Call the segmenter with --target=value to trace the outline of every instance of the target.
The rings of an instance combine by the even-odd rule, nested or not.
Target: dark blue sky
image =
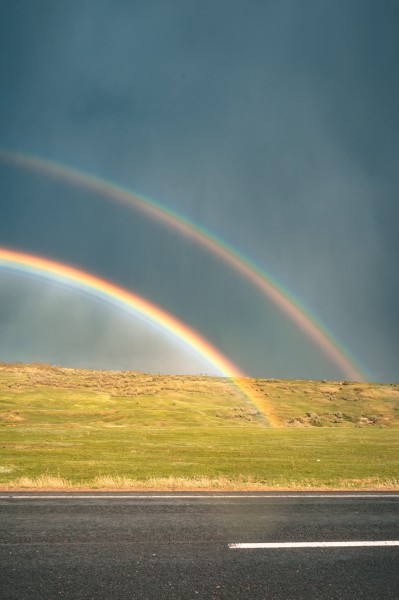
[[[150,2],[110,0],[56,2],[52,0],[3,0],[0,23],[0,147],[40,156],[84,170],[130,188],[169,207],[228,242],[285,286],[329,327],[351,353],[379,380],[398,380],[399,355],[398,260],[399,123],[398,34],[399,7],[396,1],[338,0],[213,1],[167,0]],[[340,373],[285,317],[233,271],[194,244],[149,219],[68,184],[0,163],[0,244],[72,264],[109,279],[148,298],[199,331],[250,375],[286,377],[341,377]],[[191,370],[191,363],[180,349],[121,315],[74,294],[0,273],[0,360],[47,360],[51,362],[152,370]]]

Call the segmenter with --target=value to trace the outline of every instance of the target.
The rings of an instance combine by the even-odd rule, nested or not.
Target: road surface
[[[108,600],[131,599],[150,600],[231,599],[262,600],[285,599],[399,599],[399,493],[273,493],[269,494],[255,493],[153,493],[0,493],[0,598],[5,599],[53,600],[57,598]]]

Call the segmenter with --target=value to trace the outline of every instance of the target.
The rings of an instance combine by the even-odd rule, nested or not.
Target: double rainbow
[[[326,327],[287,290],[266,273],[236,250],[204,229],[196,225],[180,215],[149,199],[143,197],[115,184],[66,166],[30,155],[0,150],[0,159],[17,166],[45,173],[45,174],[91,190],[119,202],[138,209],[198,243],[231,267],[259,290],[266,299],[272,302],[295,323],[340,370],[348,379],[361,380],[368,377],[366,372]]]

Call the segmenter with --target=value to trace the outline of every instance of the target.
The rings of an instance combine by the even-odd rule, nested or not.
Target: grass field
[[[141,373],[75,370],[41,365],[5,365],[0,365],[0,488],[5,489],[272,489],[399,489],[399,386],[367,383],[299,381],[254,379],[246,382],[258,400],[255,405],[229,380],[214,377],[149,375]]]

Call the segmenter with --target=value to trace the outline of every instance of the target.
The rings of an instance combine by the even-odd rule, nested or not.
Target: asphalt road
[[[363,494],[161,494],[11,494],[0,493],[0,562],[1,574],[0,595],[1,599],[138,599],[142,600],[163,599],[244,599],[249,600],[296,599],[399,599],[399,545],[362,546],[242,548],[233,544],[251,543],[378,542],[399,542],[399,493]]]

